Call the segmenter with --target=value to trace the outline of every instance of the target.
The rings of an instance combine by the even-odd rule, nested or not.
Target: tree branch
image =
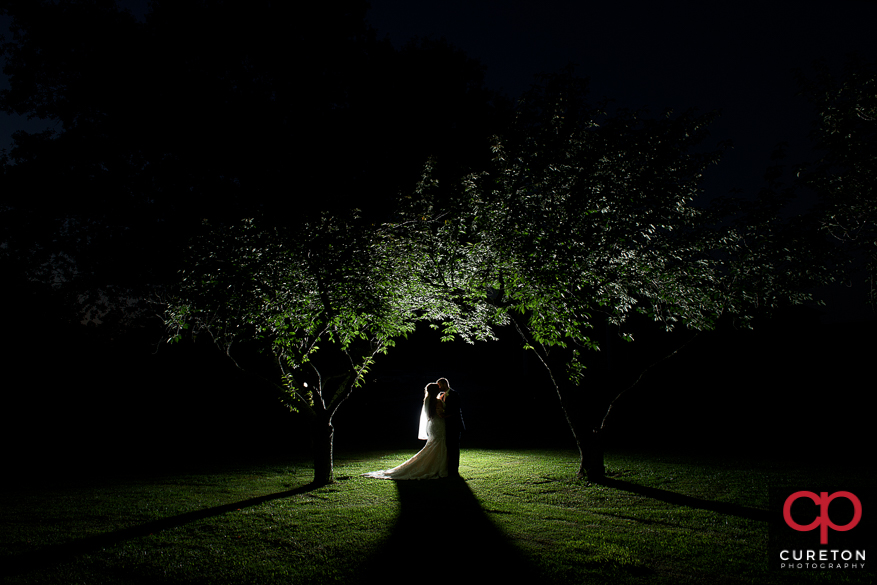
[[[616,403],[624,394],[638,384],[647,372],[660,363],[673,356],[685,347],[699,335],[699,332],[695,332],[695,334],[688,340],[670,353],[660,358],[642,370],[636,380],[626,388],[618,393],[611,402],[601,422],[599,429],[602,431],[605,427],[608,417]]]

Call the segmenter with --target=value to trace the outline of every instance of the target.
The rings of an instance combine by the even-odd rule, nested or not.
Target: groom
[[[448,464],[448,471],[449,477],[459,477],[460,441],[461,432],[465,430],[460,408],[460,397],[458,392],[450,388],[447,378],[440,378],[437,382],[442,393],[440,397],[446,406],[444,416],[446,427]]]

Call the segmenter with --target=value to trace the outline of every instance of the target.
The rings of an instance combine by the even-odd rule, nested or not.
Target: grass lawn
[[[395,466],[412,454],[407,452],[350,453],[336,456],[336,484],[314,489],[308,485],[313,473],[307,461],[280,461],[206,467],[198,470],[101,477],[56,478],[50,483],[7,478],[0,495],[0,582],[9,584],[320,583],[490,583],[506,581],[546,584],[637,583],[862,583],[862,576],[836,572],[781,572],[768,570],[768,486],[773,482],[806,483],[805,490],[819,481],[862,483],[859,469],[822,467],[817,473],[792,463],[611,453],[605,458],[612,477],[605,486],[574,479],[577,455],[568,451],[465,450],[462,456],[463,481],[392,482],[359,477],[363,472]]]

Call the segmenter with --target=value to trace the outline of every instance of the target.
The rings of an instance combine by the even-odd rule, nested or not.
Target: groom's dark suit
[[[445,397],[444,401],[445,407],[444,417],[446,426],[446,437],[448,461],[448,468],[449,476],[454,477],[459,476],[460,446],[460,440],[461,432],[465,430],[465,426],[462,417],[460,405],[460,396],[457,391],[449,388],[445,393]]]

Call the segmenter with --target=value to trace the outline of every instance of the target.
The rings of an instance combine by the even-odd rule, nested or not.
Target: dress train
[[[407,461],[394,468],[366,473],[362,476],[380,479],[404,480],[444,478],[448,476],[448,465],[445,420],[435,415],[433,418],[426,420],[425,429],[421,428],[420,438],[427,438],[427,443],[420,451]],[[426,417],[425,412],[422,416],[422,422]]]

